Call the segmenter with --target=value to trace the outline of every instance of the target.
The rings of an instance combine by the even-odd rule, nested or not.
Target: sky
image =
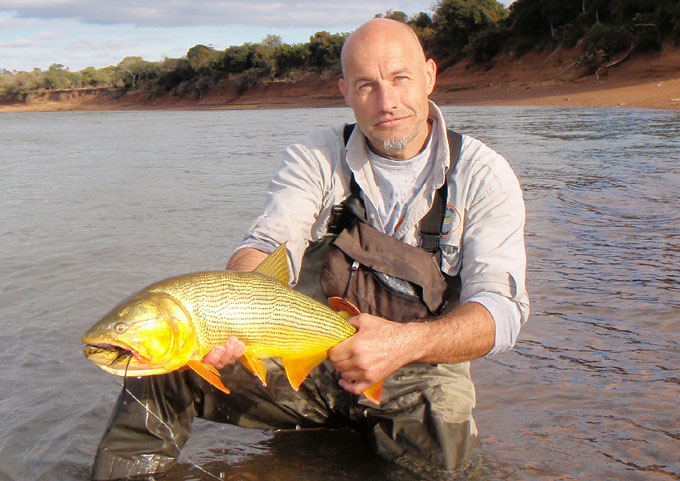
[[[322,0],[113,0],[0,0],[0,70],[18,71],[47,70],[51,64],[60,64],[72,71],[78,71],[88,66],[99,68],[117,64],[126,56],[139,56],[148,61],[159,61],[166,57],[181,58],[193,45],[202,44],[221,50],[229,46],[261,41],[268,34],[279,35],[284,43],[305,43],[316,32],[324,30],[333,33],[351,31],[364,21],[388,10],[400,10],[410,15],[423,11],[432,14],[436,0],[345,0],[341,2]],[[501,0],[507,7],[513,0]]]

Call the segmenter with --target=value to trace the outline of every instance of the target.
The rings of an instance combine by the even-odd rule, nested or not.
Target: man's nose
[[[398,107],[398,98],[396,94],[395,90],[392,86],[386,85],[380,85],[377,92],[378,100],[378,104],[382,111],[388,112],[394,110]]]

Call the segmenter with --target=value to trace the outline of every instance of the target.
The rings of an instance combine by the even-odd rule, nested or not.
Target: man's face
[[[404,159],[413,157],[421,150],[429,135],[427,119],[429,110],[427,99],[434,87],[436,75],[436,66],[432,60],[425,61],[420,50],[414,47],[412,38],[404,38],[403,32],[399,37],[389,36],[355,39],[344,61],[344,78],[340,80],[340,88],[348,104],[352,108],[359,126],[374,148],[391,157]]]

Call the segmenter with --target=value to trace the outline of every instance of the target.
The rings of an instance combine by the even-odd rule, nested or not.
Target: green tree
[[[270,74],[273,76],[276,74],[278,67],[276,59],[276,51],[282,44],[281,36],[269,34],[265,36],[261,43],[255,45],[255,51],[253,57],[253,68],[258,69],[261,75]]]
[[[577,2],[568,2],[562,1],[558,2],[554,0],[546,0],[541,2],[541,7],[540,11],[541,15],[548,24],[551,38],[555,39],[557,35],[557,29],[564,27],[569,24],[573,24],[582,12],[582,6]]]
[[[524,37],[533,39],[547,36],[550,32],[548,22],[544,17],[542,11],[542,0],[515,0],[510,7],[510,12],[507,21],[511,33],[516,37]]]
[[[306,44],[299,43],[297,44],[282,44],[277,47],[274,52],[274,56],[277,67],[277,75],[281,75],[294,69],[301,69],[306,65],[309,52]]]
[[[222,70],[227,73],[240,73],[252,68],[254,65],[254,58],[256,47],[254,44],[246,43],[239,46],[231,46],[226,49],[224,53],[222,65]]]
[[[434,49],[439,58],[458,58],[465,47],[469,45],[471,37],[482,31],[496,25],[507,17],[507,11],[504,6],[495,0],[439,0],[433,18],[433,24],[436,32]]]
[[[378,18],[383,18],[390,19],[404,23],[407,23],[408,19],[408,15],[402,11],[397,11],[390,9],[383,15],[379,14],[375,16]]]
[[[140,81],[156,78],[160,70],[160,64],[146,61],[140,57],[134,56],[126,57],[118,64],[116,78],[117,82],[122,88],[127,89],[131,88],[135,89]]]
[[[5,72],[0,78],[0,94],[16,99],[20,101],[24,101],[31,91],[38,89],[42,80],[42,73],[38,68],[31,72]]]
[[[270,48],[275,49],[282,45],[283,44],[282,39],[279,35],[268,34],[264,38],[261,43],[265,46]]]
[[[516,54],[520,55],[531,50],[539,50],[550,44],[555,42],[556,28],[565,24],[567,15],[563,12],[565,8],[573,8],[577,11],[577,15],[583,16],[583,0],[568,2],[553,0],[516,0],[510,7],[510,12],[506,22],[506,28],[511,39],[510,43]],[[587,29],[582,28],[574,35],[580,39]],[[570,40],[569,44],[575,44],[576,40]]]
[[[208,75],[212,73],[214,68],[221,62],[223,54],[210,47],[199,44],[187,50],[187,58],[192,69],[196,72]]]
[[[97,72],[95,68],[91,66],[89,66],[84,69],[80,71],[81,78],[81,82],[82,82],[84,86],[96,86],[99,82],[97,78]]]
[[[428,13],[424,12],[419,12],[418,14],[414,14],[408,21],[409,26],[410,25],[415,29],[419,29],[432,28],[433,24],[432,17]]]
[[[81,79],[81,84],[84,86],[88,86],[111,85],[112,81],[112,72],[113,68],[109,67],[101,69],[96,69],[91,66],[89,66],[79,72]]]
[[[308,44],[309,55],[307,60],[309,65],[313,67],[321,68],[339,64],[342,47],[347,34],[331,34],[326,31],[320,31],[312,35]]]
[[[415,31],[424,49],[427,56],[430,57],[434,56],[436,31],[435,31],[432,18],[427,12],[420,12],[412,16],[407,22]]]
[[[189,60],[184,58],[180,59],[165,58],[161,64],[159,75],[157,81],[161,91],[175,91],[182,83],[187,82],[194,78],[196,74],[195,70],[190,66]]]
[[[43,87],[50,90],[57,89],[63,89],[77,86],[76,80],[78,76],[68,71],[63,65],[54,63],[50,66],[44,74],[42,84]]]

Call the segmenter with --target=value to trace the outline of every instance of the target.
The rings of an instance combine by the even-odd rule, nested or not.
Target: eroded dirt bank
[[[597,77],[593,69],[580,65],[579,52],[558,50],[549,54],[528,54],[518,59],[496,59],[495,65],[489,69],[471,66],[468,61],[462,61],[440,72],[437,86],[431,98],[442,105],[489,105],[614,106],[680,110],[680,48],[667,48],[661,53],[633,57],[608,68],[601,68]],[[144,92],[129,93],[121,96],[118,91],[107,89],[82,89],[33,93],[25,102],[0,102],[0,112],[99,110],[192,109],[222,109],[328,107],[346,105],[337,88],[336,79],[316,80],[295,83],[281,82],[261,83],[240,94],[234,87],[209,92],[199,97],[188,95],[180,98],[171,94],[152,96]]]

